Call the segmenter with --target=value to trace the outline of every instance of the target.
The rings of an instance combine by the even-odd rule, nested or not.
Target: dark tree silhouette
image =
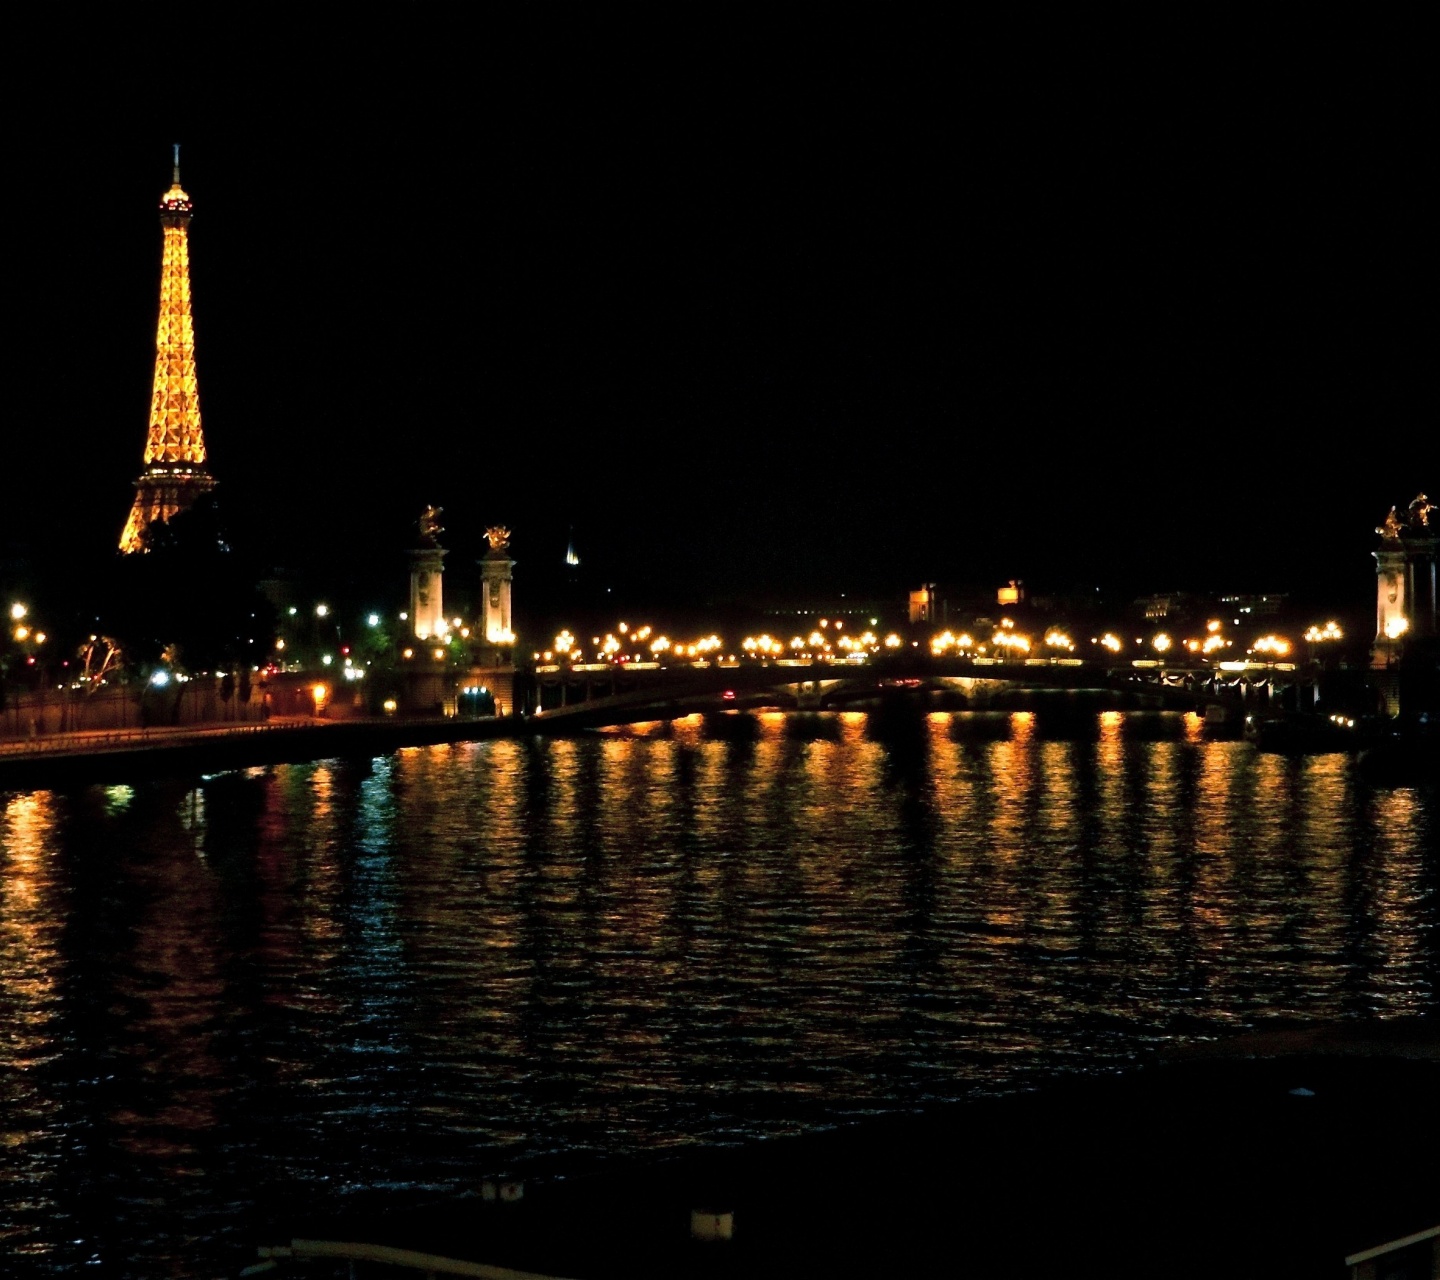
[[[267,653],[274,622],[271,608],[255,587],[256,573],[229,545],[213,495],[207,495],[167,522],[153,522],[144,533],[146,551],[119,557],[105,614],[108,629],[120,638],[134,668],[154,665],[168,649],[189,670],[228,670],[246,667],[259,654]]]

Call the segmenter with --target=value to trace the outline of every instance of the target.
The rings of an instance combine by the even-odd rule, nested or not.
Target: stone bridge
[[[540,670],[535,675],[539,714],[535,727],[555,732],[743,708],[819,710],[903,702],[949,708],[1034,705],[1036,698],[1067,692],[1105,707],[1195,710],[1217,705],[1239,713],[1252,704],[1268,708],[1278,696],[1303,701],[1306,676],[1290,664],[1250,665],[1253,669],[1233,672],[1206,666],[1129,665],[1046,659],[988,663],[962,658],[901,653],[860,664],[841,662],[798,665],[746,660],[733,665],[615,666]]]

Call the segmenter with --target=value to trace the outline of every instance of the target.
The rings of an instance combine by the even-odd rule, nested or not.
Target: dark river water
[[[1194,715],[1107,712],[1058,725],[1022,711],[877,720],[862,713],[693,720],[568,740],[495,740],[129,786],[0,794],[0,1252],[9,1275],[234,1276],[279,1211],[340,1206],[357,1191],[452,1192],[496,1171],[576,1171],[606,1157],[796,1133],[859,1116],[1027,1087],[1055,1073],[1114,1071],[1168,1044],[1227,1035],[1270,1019],[1411,1015],[1437,1008],[1437,790],[1370,787],[1345,754],[1289,758],[1206,737]]]

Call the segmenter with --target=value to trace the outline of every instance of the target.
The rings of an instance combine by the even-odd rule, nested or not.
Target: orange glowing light
[[[159,310],[151,404],[142,476],[119,546],[125,554],[144,550],[143,532],[152,520],[167,520],[185,508],[215,483],[204,469],[206,459],[196,373],[187,232],[191,214],[191,200],[180,184],[177,153],[173,184],[161,199],[163,239]]]

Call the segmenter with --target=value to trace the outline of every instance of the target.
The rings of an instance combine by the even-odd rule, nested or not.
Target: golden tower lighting
[[[180,184],[178,144],[174,149],[173,181],[160,203],[163,249],[153,388],[143,471],[135,483],[136,496],[118,546],[124,554],[146,550],[143,534],[151,521],[168,520],[215,486],[206,468],[195,361],[189,270],[188,233],[192,210],[191,199]]]

